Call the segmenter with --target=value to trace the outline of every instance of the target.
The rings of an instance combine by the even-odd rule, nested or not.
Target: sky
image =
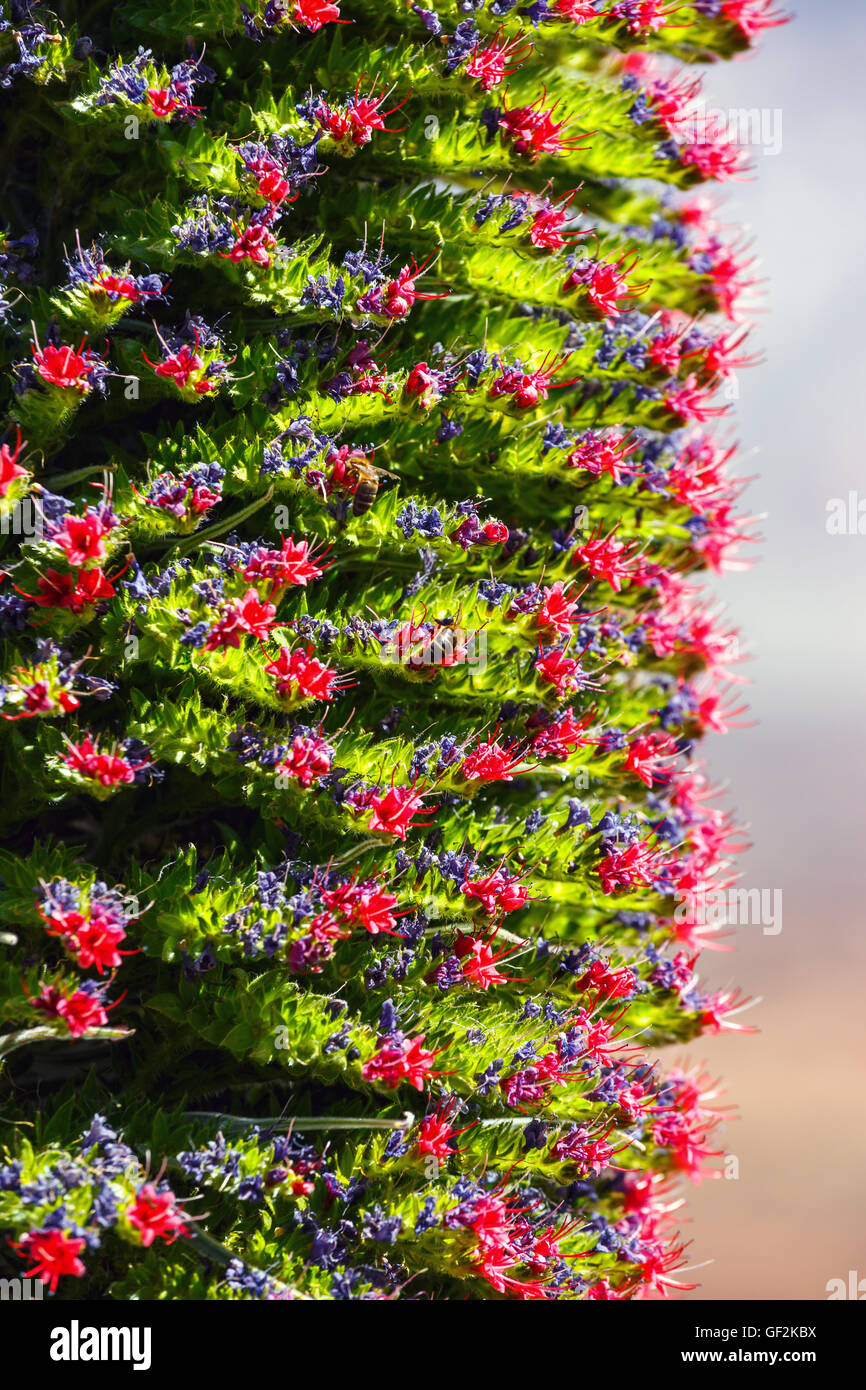
[[[717,586],[752,655],[745,666],[753,727],[710,739],[703,747],[712,781],[729,783],[729,798],[748,824],[753,849],[741,859],[743,887],[782,891],[783,925],[777,936],[745,924],[734,932],[735,953],[701,957],[702,974],[716,987],[737,984],[763,1000],[740,1019],[761,1031],[701,1040],[688,1055],[722,1077],[739,1116],[724,1132],[725,1147],[738,1158],[738,1177],[706,1182],[689,1193],[689,1257],[702,1284],[690,1299],[826,1299],[828,1280],[866,1274],[866,1205],[861,1194],[866,1157],[866,1106],[863,1102],[866,960],[861,881],[866,852],[863,800],[866,655],[862,609],[866,563],[866,483],[860,408],[866,385],[866,243],[866,83],[866,3],[862,0],[797,0],[795,23],[764,34],[756,54],[708,70],[704,90],[709,107],[766,109],[768,131],[781,131],[780,150],[754,149],[755,178],[723,191],[723,219],[752,240],[766,284],[749,351],[762,350],[765,364],[739,374],[735,417],[744,474],[757,474],[743,501],[750,513],[762,513],[760,559],[750,571],[726,575]],[[828,534],[828,504],[858,490],[864,502],[864,534]]]

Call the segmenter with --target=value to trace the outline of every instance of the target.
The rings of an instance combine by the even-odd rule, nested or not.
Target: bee
[[[378,493],[381,477],[385,476],[393,478],[398,476],[386,470],[375,466],[362,457],[356,456],[346,460],[344,481],[353,494],[352,512],[354,516],[362,516],[372,508]]]

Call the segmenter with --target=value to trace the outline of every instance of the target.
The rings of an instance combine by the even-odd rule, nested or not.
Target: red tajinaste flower
[[[402,268],[396,278],[390,281],[384,286],[375,286],[358,300],[358,310],[380,315],[390,320],[401,320],[409,314],[417,301],[443,299],[450,295],[449,289],[439,295],[417,289],[417,281],[426,271],[432,260],[432,256],[419,266],[413,261]]]
[[[203,108],[190,105],[169,88],[152,88],[147,90],[146,95],[151,114],[155,117],[162,120],[169,120],[177,115],[188,116],[199,115]]]
[[[419,1124],[414,1147],[420,1156],[430,1156],[442,1160],[450,1158],[459,1152],[453,1140],[475,1126],[471,1125],[458,1129],[452,1129],[450,1122],[454,1107],[452,1103],[445,1102],[433,1113],[425,1116]]]
[[[519,882],[519,875],[510,876],[501,868],[480,879],[470,879],[468,869],[461,889],[467,898],[478,899],[482,911],[490,917],[500,912],[507,914],[522,909],[530,899],[528,889]]]
[[[64,943],[81,969],[95,968],[98,974],[118,968],[122,963],[122,954],[117,947],[127,937],[123,927],[115,923],[97,920],[84,922],[76,931],[64,934]]]
[[[701,1033],[717,1034],[723,1031],[732,1031],[748,1033],[757,1032],[756,1028],[750,1025],[731,1022],[732,1018],[758,1001],[745,997],[739,989],[730,991],[721,991],[709,996],[702,1002],[699,1021]]]
[[[531,750],[533,756],[542,758],[547,757],[565,759],[578,748],[592,746],[597,740],[586,736],[585,732],[593,723],[597,717],[595,709],[588,711],[579,719],[575,719],[574,711],[568,707],[561,711],[548,723],[539,728],[532,739]]]
[[[17,431],[16,445],[13,451],[6,442],[0,444],[0,498],[7,498],[16,479],[29,476],[28,470],[18,464],[18,459],[21,453],[22,448],[26,447],[26,441],[22,441],[20,427]]]
[[[82,989],[75,989],[66,995],[56,986],[45,986],[37,997],[30,1001],[34,1009],[48,1018],[62,1020],[73,1038],[84,1036],[93,1029],[105,1026],[108,1021],[107,1012],[99,995]]]
[[[694,716],[703,729],[708,729],[715,733],[726,734],[733,728],[741,728],[752,727],[752,723],[740,721],[739,716],[747,712],[750,707],[746,704],[740,704],[733,707],[736,698],[731,686],[723,693],[711,687],[706,689],[699,695]]]
[[[138,286],[131,277],[114,273],[103,264],[89,283],[90,294],[114,297],[127,300],[129,304],[137,304],[149,297],[159,296],[161,291],[145,289]]]
[[[584,671],[580,663],[580,657],[576,658],[569,657],[564,649],[555,649],[549,653],[541,655],[534,663],[534,669],[543,682],[552,686],[559,697],[584,689],[594,688],[594,683],[590,675]]]
[[[556,581],[552,586],[543,588],[542,603],[535,616],[536,624],[544,630],[553,630],[563,636],[571,635],[576,614],[579,610],[579,598],[573,599],[568,598],[568,587],[561,581]]]
[[[628,465],[628,460],[640,447],[639,440],[630,442],[617,431],[602,435],[589,432],[580,438],[564,459],[568,467],[581,469],[598,478],[606,473],[616,485],[631,480],[635,470]]]
[[[760,364],[763,359],[760,353],[744,356],[734,356],[749,336],[750,329],[746,328],[734,338],[733,334],[721,335],[710,343],[703,351],[697,350],[704,368],[709,375],[731,378],[736,371]]]
[[[553,381],[554,375],[568,359],[568,354],[550,360],[546,356],[539,368],[529,374],[521,369],[507,368],[490,384],[489,393],[490,399],[497,399],[504,395],[510,396],[515,407],[519,409],[533,409],[547,399],[550,390],[575,385],[578,377],[565,381]]]
[[[573,218],[569,208],[576,191],[572,191],[557,203],[552,204],[545,201],[534,211],[529,234],[530,243],[538,249],[554,252],[560,250],[570,242],[582,239],[587,233],[575,231],[564,232],[563,230]]]
[[[43,381],[50,385],[63,389],[75,391],[78,395],[85,395],[91,388],[90,376],[93,366],[93,354],[83,351],[86,337],[77,349],[63,344],[56,346],[49,342],[41,349],[36,341],[30,345],[36,370]]]
[[[292,17],[293,21],[297,24],[313,33],[318,32],[325,24],[337,22],[348,23],[349,21],[341,20],[339,4],[333,3],[328,0],[295,0],[294,11]]]
[[[420,1092],[424,1090],[426,1081],[437,1073],[432,1070],[437,1050],[424,1049],[425,1034],[421,1034],[414,1038],[405,1038],[400,1041],[388,1040],[373,1057],[363,1064],[361,1074],[365,1081],[381,1082],[390,1087],[396,1087],[405,1081]]]
[[[504,30],[500,29],[494,39],[482,49],[476,44],[465,70],[466,76],[477,83],[485,93],[501,85],[504,80],[518,70],[532,49],[532,45],[523,41],[519,35],[503,43]]]
[[[221,257],[237,263],[247,260],[265,268],[271,266],[273,259],[271,253],[276,243],[276,238],[264,223],[255,223],[243,228],[235,227],[236,239],[230,251],[219,253]]]
[[[467,782],[512,781],[514,769],[520,766],[523,760],[519,754],[515,756],[515,751],[519,746],[519,740],[515,740],[503,745],[499,744],[491,734],[484,743],[480,740],[477,747],[466,754],[460,766],[460,776]]]
[[[309,540],[305,538],[296,541],[290,536],[284,539],[279,550],[261,548],[250,556],[243,571],[243,577],[246,582],[256,582],[263,579],[272,581],[271,597],[279,589],[294,586],[306,587],[310,581],[321,578],[328,566],[319,565],[312,552]]]
[[[491,937],[474,937],[458,932],[453,949],[454,953],[462,962],[462,979],[468,986],[485,991],[496,985],[516,982],[517,977],[503,975],[498,968],[499,962],[513,955],[522,948],[518,946],[506,946],[496,950],[492,944],[495,937],[495,931]]]
[[[100,752],[98,740],[91,737],[87,732],[77,744],[67,740],[67,751],[63,756],[63,760],[69,768],[80,776],[94,781],[106,788],[134,783],[137,773],[152,766],[152,761],[149,757],[133,762],[116,750],[109,752]]]
[[[241,636],[245,634],[252,635],[262,642],[266,641],[276,623],[276,609],[274,605],[261,599],[256,588],[250,588],[242,597],[232,600],[222,608],[220,619],[210,631],[202,649],[208,651],[220,648],[239,647]]]
[[[553,10],[555,15],[564,19],[570,20],[577,25],[581,26],[599,19],[600,15],[593,0],[554,0]]]
[[[623,848],[609,847],[595,868],[605,894],[611,895],[642,886],[651,886],[663,873],[666,866],[663,853],[647,841],[636,841]]]
[[[680,750],[675,739],[660,732],[652,731],[632,739],[629,743],[623,765],[625,770],[635,776],[648,787],[658,786],[670,781],[674,771],[667,765],[671,759],[679,756]]]
[[[635,972],[627,967],[613,968],[609,961],[601,959],[594,962],[588,971],[576,980],[575,987],[578,992],[592,990],[595,994],[597,1002],[607,1002],[614,999],[631,997],[636,992],[639,982]]]
[[[375,936],[381,933],[392,935],[399,935],[396,930],[398,919],[401,914],[395,914],[393,910],[399,904],[396,895],[380,890],[375,883],[365,883],[352,888],[350,895],[341,910],[347,922],[352,925],[361,926],[371,935]],[[326,893],[322,895],[323,900],[332,910],[336,908],[335,895]]]
[[[286,756],[275,767],[275,773],[297,781],[302,788],[307,789],[330,772],[335,750],[328,742],[319,735],[298,735],[293,738]]]
[[[62,573],[52,568],[46,569],[45,574],[37,579],[38,595],[26,595],[40,607],[66,609],[77,615],[84,613],[100,601],[115,597],[116,592],[111,582],[100,567],[88,569],[80,569]]]
[[[88,509],[84,516],[78,516],[68,513],[58,528],[50,530],[48,539],[63,551],[70,565],[79,568],[102,561],[106,555],[105,538],[115,529],[116,521],[107,510]]]
[[[390,93],[386,91],[364,95],[359,91],[362,79],[358,80],[354,95],[348,101],[344,109],[333,109],[324,101],[319,102],[315,111],[317,121],[335,142],[351,147],[360,147],[369,143],[375,131],[398,133],[405,128],[390,128],[385,125],[385,118],[399,111],[409,99],[410,93],[397,105],[384,111],[380,109]]]
[[[368,827],[371,831],[377,831],[393,836],[405,842],[407,830],[418,822],[414,819],[421,814],[433,815],[439,807],[425,807],[423,801],[424,792],[416,791],[414,782],[411,786],[390,786],[384,793],[374,792],[370,798],[369,804],[371,811]]]
[[[138,1233],[142,1247],[149,1248],[157,1238],[170,1245],[179,1237],[189,1234],[183,1209],[177,1205],[177,1197],[169,1190],[160,1191],[152,1184],[148,1183],[139,1188],[134,1203],[125,1210],[125,1221]]]
[[[571,564],[586,566],[594,580],[605,580],[615,592],[620,592],[625,582],[631,578],[634,572],[634,560],[640,548],[640,541],[624,542],[616,540],[616,526],[607,537],[602,537],[600,525],[586,541],[573,549]]]
[[[27,1233],[20,1242],[10,1241],[10,1245],[23,1257],[33,1262],[23,1277],[39,1279],[43,1284],[47,1284],[52,1294],[56,1292],[60,1278],[67,1276],[81,1278],[86,1272],[84,1263],[79,1257],[86,1244],[84,1239],[57,1229],[34,1229]]]
[[[685,28],[691,26],[692,21],[672,26],[671,20],[689,7],[683,5],[681,0],[630,0],[619,0],[610,9],[610,17],[623,20],[629,33],[636,36],[648,35],[658,32],[667,27]]]
[[[586,1125],[580,1125],[559,1137],[552,1147],[550,1154],[553,1161],[574,1166],[581,1175],[597,1176],[611,1165],[611,1161],[617,1151],[609,1142],[609,1131],[593,1135]]]
[[[312,646],[308,645],[306,650],[281,648],[277,657],[265,665],[265,672],[274,677],[277,696],[283,699],[313,699],[327,701],[332,700],[338,691],[340,677],[335,668],[327,667],[314,656]]]
[[[585,290],[592,306],[602,318],[615,317],[631,306],[632,302],[649,288],[650,280],[635,285],[628,278],[639,264],[640,258],[637,252],[630,254],[624,252],[614,261],[600,260],[577,266],[570,272],[562,286],[562,293],[567,295],[579,290]]]
[[[763,30],[784,25],[790,21],[791,16],[773,7],[775,0],[721,0],[721,7],[724,17],[737,26],[747,38],[757,37]]]
[[[543,108],[547,93],[543,92],[532,104],[509,109],[504,102],[498,125],[516,153],[527,156],[535,163],[542,155],[554,156],[580,149],[581,140],[589,137],[566,139],[563,134],[571,118],[567,117],[558,122],[553,119],[559,102],[548,109]]]
[[[745,150],[730,143],[710,141],[697,141],[684,146],[679,153],[682,164],[696,168],[703,178],[722,182],[742,177],[748,165],[748,157]]]

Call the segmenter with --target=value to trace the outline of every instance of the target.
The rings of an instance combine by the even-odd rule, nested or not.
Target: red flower
[[[173,94],[169,89],[154,88],[148,89],[146,94],[152,115],[160,119],[168,119],[175,114],[184,115],[191,115],[198,114],[202,108],[192,106]]]
[[[330,771],[334,750],[325,740],[316,735],[303,736],[299,734],[293,739],[287,755],[275,769],[276,773],[296,779],[303,788],[309,788],[312,784]]]
[[[9,1241],[13,1248],[21,1255],[33,1261],[32,1267],[26,1271],[25,1277],[38,1279],[49,1286],[50,1292],[55,1293],[60,1277],[68,1275],[81,1278],[85,1272],[85,1267],[79,1256],[85,1246],[85,1240],[57,1229],[43,1230],[36,1229],[26,1234],[20,1242]]]
[[[639,258],[636,252],[630,258],[624,253],[614,262],[596,261],[588,271],[580,268],[573,270],[566,279],[561,290],[567,294],[581,288],[585,289],[592,305],[602,317],[616,316],[621,313],[633,296],[641,295],[648,287],[649,281],[633,286],[626,277],[637,267]]]
[[[431,814],[435,813],[436,807],[425,808],[423,804],[423,794],[416,792],[414,782],[411,786],[392,786],[384,793],[374,793],[370,798],[371,815],[368,824],[369,830],[384,832],[405,841],[407,830],[413,826],[415,815],[420,812]]]
[[[467,870],[463,885],[463,892],[466,897],[478,899],[484,912],[491,916],[498,911],[508,913],[521,909],[529,899],[528,889],[519,882],[517,875],[510,877],[500,869],[484,878],[470,881]]]
[[[593,0],[555,0],[554,7],[555,12],[564,19],[569,19],[580,26],[598,19],[600,17]]]
[[[125,939],[126,933],[120,925],[108,922],[85,922],[77,931],[69,934],[68,945],[80,968],[87,969],[94,967],[99,974],[104,973],[105,969],[113,969],[122,965],[121,954],[116,947]]]
[[[584,681],[579,661],[566,655],[565,651],[556,650],[536,660],[534,669],[545,683],[553,685],[558,696],[577,690]]]
[[[130,1225],[139,1232],[142,1246],[149,1247],[158,1236],[169,1245],[180,1236],[188,1234],[182,1209],[176,1206],[177,1199],[171,1191],[158,1192],[154,1185],[146,1184],[139,1189],[134,1204],[127,1209],[126,1216]]]
[[[257,178],[258,191],[261,197],[270,204],[272,208],[279,206],[284,200],[297,201],[298,194],[292,195],[291,183],[285,178],[277,167],[265,169],[258,173]]]
[[[404,1038],[401,1042],[388,1041],[362,1068],[362,1076],[365,1081],[380,1081],[389,1086],[395,1087],[405,1080],[418,1091],[423,1091],[425,1080],[434,1073],[431,1066],[437,1053],[423,1048],[425,1035],[421,1034],[414,1039]]]
[[[601,538],[600,527],[581,545],[574,548],[572,563],[586,566],[594,579],[603,579],[618,593],[622,588],[624,581],[632,577],[634,570],[633,559],[640,546],[639,541],[626,543],[615,540],[616,526],[608,537]]]
[[[718,992],[705,1000],[700,1011],[699,1024],[701,1033],[717,1034],[725,1030],[749,1033],[757,1031],[754,1027],[731,1022],[732,1016],[750,1006],[753,1001],[743,998],[739,990]]]
[[[547,97],[544,92],[532,104],[510,109],[504,107],[498,124],[505,137],[511,141],[516,152],[527,156],[535,162],[542,155],[559,155],[579,148],[579,140],[565,140],[562,134],[569,122],[569,117],[557,123],[554,119],[557,102],[551,109],[544,109],[541,105]]]
[[[432,1156],[441,1160],[452,1158],[456,1150],[451,1142],[460,1131],[453,1130],[445,1117],[437,1112],[425,1117],[420,1123],[415,1146],[419,1154]]]
[[[40,576],[36,583],[39,593],[33,600],[40,606],[68,609],[75,614],[80,614],[100,600],[115,597],[115,589],[99,567],[91,569],[78,569],[73,572],[62,573],[52,568],[47,569],[44,576]]]
[[[596,869],[605,894],[613,894],[638,886],[651,886],[662,872],[664,862],[660,853],[646,842],[637,841],[624,848],[609,848]]]
[[[209,633],[203,647],[206,652],[219,648],[239,647],[241,634],[248,633],[265,642],[276,621],[276,610],[273,604],[260,600],[257,589],[251,587],[242,598],[234,599],[223,607],[220,618]]]
[[[531,45],[524,43],[519,35],[505,43],[502,42],[503,32],[501,28],[494,41],[481,50],[476,45],[465,69],[466,76],[478,83],[484,92],[489,92],[499,85],[509,76],[518,70],[524,58],[531,50]],[[513,60],[513,66],[507,66]]]
[[[236,228],[236,239],[229,253],[220,253],[221,257],[228,259],[235,264],[248,259],[254,264],[269,267],[272,263],[271,249],[276,245],[276,238],[263,223],[251,225],[241,231]]]
[[[309,542],[305,537],[296,542],[291,536],[284,538],[280,550],[261,549],[252,554],[243,572],[243,579],[248,582],[260,579],[273,580],[274,589],[285,586],[306,586],[309,581],[322,577],[325,567],[320,567],[312,558]]]
[[[50,541],[62,549],[70,565],[82,567],[93,561],[101,561],[105,554],[104,536],[109,535],[114,525],[106,519],[105,515],[90,508],[83,518],[70,514],[65,517],[61,526],[50,534]]]
[[[668,26],[672,17],[683,8],[680,0],[671,0],[670,4],[661,0],[619,0],[610,11],[611,17],[624,20],[629,32],[634,36],[655,33]],[[691,22],[674,27],[690,27]]]
[[[331,701],[337,693],[339,676],[335,669],[325,666],[313,654],[313,648],[308,646],[305,653],[302,649],[290,650],[282,646],[277,658],[265,665],[265,673],[274,676],[277,696],[287,699],[297,696],[307,699]]]
[[[141,291],[131,279],[119,276],[109,271],[107,267],[102,266],[88,285],[92,294],[113,295],[125,299],[130,303],[134,304],[146,297],[160,294],[157,290]]]
[[[486,992],[491,986],[515,981],[516,977],[505,976],[498,969],[498,963],[520,949],[520,947],[502,947],[496,952],[491,944],[492,938],[476,938],[459,933],[454,944],[454,954],[464,962],[462,969],[462,978],[465,983]]]
[[[13,452],[7,443],[0,444],[0,498],[6,497],[12,484],[18,476],[27,476],[28,471],[17,463],[22,448],[26,442],[22,442],[20,427],[17,432],[16,446]]]
[[[383,933],[396,935],[397,916],[391,911],[398,903],[397,897],[389,893],[380,891],[372,883],[355,888],[346,909],[346,918],[350,923],[362,926],[373,936]],[[323,893],[323,900],[327,900],[328,895]]]
[[[696,168],[704,179],[710,178],[720,182],[735,178],[743,173],[748,160],[745,151],[730,143],[705,141],[692,143],[683,147],[680,153],[681,162]]]
[[[349,22],[340,20],[340,12],[339,5],[328,0],[296,0],[293,18],[295,22],[314,33],[319,31],[326,23],[337,22]]]
[[[595,478],[607,473],[616,485],[631,480],[632,472],[626,461],[639,447],[639,440],[630,444],[617,432],[604,437],[590,432],[583,437],[568,454],[565,461],[568,466],[588,471]]]
[[[772,8],[774,0],[722,0],[722,11],[726,19],[738,26],[746,37],[751,38],[759,34],[763,30],[789,23],[789,16]]]
[[[58,1018],[64,1021],[71,1035],[76,1038],[82,1036],[92,1028],[104,1026],[108,1022],[107,1013],[99,996],[77,988],[68,996],[64,996],[57,986],[45,986],[38,997],[31,1001],[33,1007],[48,1018]]]
[[[568,599],[567,590],[562,581],[556,581],[553,586],[544,588],[542,595],[542,604],[536,615],[538,626],[544,629],[552,629],[564,636],[571,635],[573,618],[578,608],[578,603]]]
[[[590,710],[577,721],[570,707],[557,715],[551,723],[542,727],[534,737],[531,747],[533,755],[543,757],[567,758],[571,752],[580,747],[592,746],[594,740],[584,736],[585,729],[590,726],[595,717],[595,711]]]
[[[648,787],[669,781],[673,774],[673,770],[664,766],[665,761],[678,755],[679,749],[675,739],[658,732],[650,732],[633,739],[629,744],[624,763],[624,769],[631,773]]]
[[[66,345],[56,346],[48,342],[41,350],[36,343],[30,345],[38,373],[45,382],[63,389],[71,389],[81,394],[87,393],[90,385],[88,375],[91,369],[89,355],[82,352],[85,340],[84,338],[78,350]]]
[[[69,768],[83,777],[91,779],[106,787],[132,783],[135,779],[136,772],[151,765],[149,759],[136,763],[131,763],[124,757],[115,753],[101,753],[98,748],[98,740],[93,740],[87,732],[78,744],[68,742],[68,751],[62,758]]]
[[[485,743],[479,742],[478,747],[466,755],[460,768],[461,775],[467,781],[511,781],[513,771],[522,761],[521,756],[514,756],[514,751],[518,744],[517,740],[505,745],[501,745],[489,736]]]
[[[413,261],[409,265],[402,268],[396,279],[389,282],[383,288],[375,287],[359,300],[358,307],[394,320],[406,317],[418,300],[431,300],[449,297],[450,290],[438,295],[417,290],[416,280],[425,272],[431,258],[419,266]]]
[[[552,377],[568,358],[562,357],[554,360],[548,366],[546,357],[539,369],[531,373],[526,373],[519,369],[507,368],[490,384],[489,393],[491,399],[497,399],[503,395],[510,395],[515,406],[520,409],[534,409],[539,403],[548,399],[549,390],[574,385],[578,379],[554,382]]]

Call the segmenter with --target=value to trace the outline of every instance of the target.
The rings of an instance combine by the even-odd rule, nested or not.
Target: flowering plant
[[[742,996],[701,984],[699,954],[725,946],[692,906],[733,882],[743,836],[702,769],[696,741],[741,721],[741,647],[699,577],[741,565],[755,534],[715,421],[727,415],[726,385],[749,362],[747,317],[756,286],[751,255],[694,190],[748,173],[746,158],[698,120],[701,60],[737,54],[785,18],[770,0],[422,0],[96,2],[84,36],[33,0],[3,8],[0,87],[15,91],[10,153],[17,222],[0,240],[6,431],[0,444],[3,824],[9,845],[0,858],[0,1047],[13,1137],[0,1166],[1,1262],[64,1294],[143,1299],[623,1299],[693,1288],[674,1218],[677,1181],[718,1175],[718,1087],[700,1069],[657,1052],[741,1024]]]

